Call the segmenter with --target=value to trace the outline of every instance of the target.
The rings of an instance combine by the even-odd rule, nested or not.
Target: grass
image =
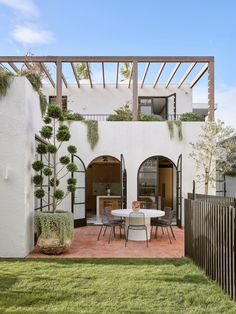
[[[214,283],[206,278],[203,274],[190,260],[184,258],[180,259],[128,259],[60,260],[56,259],[26,260],[0,260],[0,313],[66,313],[97,313],[101,314],[106,313],[112,314],[125,313],[182,313],[215,313],[236,313],[235,303]]]

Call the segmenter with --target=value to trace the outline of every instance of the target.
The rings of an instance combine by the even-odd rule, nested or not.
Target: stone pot
[[[63,245],[60,242],[60,240],[58,236],[55,232],[52,232],[51,236],[49,238],[45,238],[40,235],[37,241],[37,246],[39,247],[39,251],[44,254],[51,255],[58,255],[63,253],[67,251],[71,244],[71,240],[69,239],[67,239]]]

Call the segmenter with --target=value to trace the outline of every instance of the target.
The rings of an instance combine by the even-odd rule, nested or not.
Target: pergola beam
[[[56,92],[57,102],[58,106],[62,107],[62,63],[59,59],[56,64]]]
[[[24,63],[28,70],[32,69],[31,68],[30,64],[28,62],[24,62]]]
[[[150,65],[150,62],[148,62],[145,68],[143,76],[141,83],[141,89],[143,87],[146,76]]]
[[[26,62],[56,62],[59,60],[62,62],[93,62],[93,63],[100,62],[98,63],[105,62],[118,62],[122,63],[127,62],[131,63],[135,61],[138,62],[157,62],[164,63],[162,62],[174,63],[179,62],[184,63],[182,62],[188,63],[195,62],[204,63],[214,61],[214,58],[211,56],[26,56],[28,57],[22,56],[0,56],[0,62],[13,62],[17,63],[18,62],[22,63]]]
[[[12,62],[10,62],[8,63],[13,70],[17,73],[19,72],[19,70],[17,66]]]
[[[178,69],[181,64],[179,61],[178,64],[177,62],[173,70],[170,75],[170,77],[169,77],[165,86],[167,88],[169,85],[171,81],[176,73]]]
[[[153,88],[155,88],[160,77],[163,70],[165,66],[166,62],[165,62],[161,64],[160,68],[153,84]]]
[[[54,89],[56,87],[55,83],[52,78],[47,68],[44,63],[40,63],[40,65],[42,69],[46,75],[48,79],[53,87]]]
[[[190,84],[190,88],[193,88],[200,79],[205,73],[208,69],[208,63],[206,63],[202,68],[201,70],[193,80]]]
[[[62,71],[62,79],[64,84],[67,89],[68,87],[68,85],[65,77]]]
[[[76,69],[73,62],[71,62],[71,65],[73,72],[74,75],[77,83],[78,88],[80,88],[80,84],[79,79],[76,72]]]
[[[128,84],[128,88],[132,87],[131,86],[132,77],[133,73],[133,65],[132,63],[132,68],[131,68],[129,80]]]
[[[136,62],[134,62],[132,68],[132,84],[133,94],[132,111],[132,120],[135,121],[138,119],[138,63]]]
[[[118,88],[119,72],[119,62],[117,62],[117,66],[116,79],[116,88]]]
[[[103,88],[105,88],[105,75],[104,62],[102,62],[102,74],[103,84]]]
[[[196,62],[195,62],[191,63],[191,64],[183,76],[179,82],[178,87],[179,88],[181,87],[184,82],[191,72],[195,66],[196,64]]]
[[[88,72],[90,84],[91,88],[93,88],[93,86],[91,76],[89,64],[90,63],[86,62]]]

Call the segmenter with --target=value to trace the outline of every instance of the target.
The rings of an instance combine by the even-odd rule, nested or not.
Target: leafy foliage
[[[79,113],[75,113],[70,110],[65,111],[63,112],[64,114],[64,119],[68,121],[80,121],[84,120],[83,116]]]
[[[54,197],[57,199],[63,199],[64,195],[64,191],[60,189],[56,189],[54,192]]]
[[[132,112],[130,108],[128,101],[124,106],[117,109],[118,110],[114,110],[115,112],[115,114],[109,115],[107,119],[107,121],[131,121],[132,119]]]
[[[0,97],[1,97],[5,96],[8,88],[10,87],[11,79],[13,76],[13,74],[9,72],[5,71],[0,68]]]
[[[61,156],[63,157],[59,157],[61,158],[59,159],[61,164],[67,165],[70,161],[70,158],[67,156]]]
[[[43,174],[46,176],[50,176],[54,173],[53,172],[49,167],[45,167],[43,170]]]
[[[53,130],[51,126],[45,125],[47,126],[43,126],[40,131],[41,136],[46,139],[50,139],[51,138],[53,134]]]
[[[47,147],[47,145],[43,144],[38,144],[37,148],[36,149],[37,153],[43,155],[41,154],[46,154],[48,152]]]
[[[72,185],[70,184],[75,185],[76,185],[77,181],[76,178],[69,178],[67,181],[68,185]]]
[[[122,80],[120,81],[122,81],[126,80],[130,78],[132,69],[131,64],[131,63],[126,62],[124,63],[123,63],[120,69],[120,73],[122,77]]]
[[[98,126],[98,121],[92,120],[85,120],[83,121],[87,126],[87,138],[91,148],[93,150],[96,145],[97,144],[99,139]]]
[[[58,236],[60,240],[61,244],[64,244],[67,239],[72,239],[74,235],[74,221],[73,214],[69,212],[66,212],[58,211],[54,213],[46,212],[48,213],[42,212],[37,212],[35,215],[35,229],[38,236],[42,235],[43,237],[48,238],[51,236],[52,232],[55,232]]]
[[[80,62],[82,63],[78,63],[75,65],[76,71],[77,76],[79,80],[85,79],[89,79],[89,75],[92,76],[92,72],[89,64],[88,64],[84,62]]]
[[[49,177],[49,181],[51,186],[53,187],[52,191],[52,195],[49,195],[49,198],[52,199],[52,204],[53,212],[57,211],[57,207],[60,203],[69,193],[74,191],[74,181],[69,182],[66,193],[62,190],[58,188],[60,184],[61,179],[68,174],[77,170],[77,166],[73,163],[70,163],[70,156],[58,156],[59,150],[62,144],[70,139],[70,135],[69,126],[62,124],[63,116],[63,112],[61,108],[55,105],[49,105],[47,111],[44,121],[46,125],[42,126],[41,130],[39,131],[42,137],[46,140],[46,144],[39,144],[37,148],[37,152],[42,155],[48,153],[52,156],[48,165],[44,165],[43,161],[35,161],[32,166],[34,170],[38,171],[42,171],[43,176]],[[77,150],[75,146],[69,145],[67,148],[69,154],[74,154]],[[35,176],[34,182],[37,186],[42,183],[42,180],[38,177]],[[35,195],[41,198],[45,195],[38,189]],[[63,169],[67,164],[67,172],[66,172],[59,176],[59,174]],[[58,168],[61,163],[61,167],[59,170]]]
[[[40,92],[40,91],[42,87],[41,77],[40,77],[39,73],[32,69],[28,70],[28,69],[26,70],[22,70],[19,74],[21,75],[19,76],[24,76],[28,79],[32,86],[35,91]]]
[[[41,171],[43,169],[44,165],[44,163],[40,160],[36,160],[38,161],[33,162],[32,167],[35,171]]]
[[[67,166],[67,170],[70,172],[74,172],[78,170],[76,165],[73,163],[69,163]]]
[[[75,146],[71,145],[70,144],[67,148],[68,152],[71,154],[76,154],[77,152],[77,148]]]
[[[42,117],[45,115],[47,108],[48,105],[46,96],[40,91],[39,90],[39,95],[40,105],[41,113]]]
[[[192,151],[190,157],[195,161],[198,174],[196,177],[198,182],[204,182],[205,188],[205,194],[209,194],[208,193],[209,184],[214,185],[216,178],[216,169],[222,173],[226,172],[231,171],[232,167],[234,163],[233,157],[235,153],[236,149],[234,141],[230,140],[231,137],[235,135],[235,131],[232,127],[224,126],[224,122],[218,121],[216,122],[208,122],[202,127],[202,131],[198,138],[197,143],[190,143],[192,147]]]
[[[204,116],[197,113],[192,112],[188,112],[183,114],[182,114],[180,118],[181,121],[205,121],[205,120]]]
[[[36,175],[33,177],[33,181],[36,186],[39,185],[41,185],[43,182],[43,177],[40,175]]]
[[[34,193],[35,197],[39,199],[42,199],[45,195],[45,191],[41,188],[37,189]]]
[[[163,119],[160,115],[148,114],[142,114],[140,113],[138,117],[139,121],[163,121]]]

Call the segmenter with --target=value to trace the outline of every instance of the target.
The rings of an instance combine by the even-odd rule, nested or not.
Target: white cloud
[[[34,3],[33,0],[0,0],[0,4],[1,3],[5,5],[22,14],[29,16],[34,16],[34,17],[39,15],[39,11],[37,7]]]
[[[40,29],[38,26],[34,25],[29,25],[25,26],[19,25],[14,28],[14,29],[12,33],[12,37],[17,41],[23,44],[47,44],[52,42],[54,38],[54,37],[53,33],[45,30]]]

